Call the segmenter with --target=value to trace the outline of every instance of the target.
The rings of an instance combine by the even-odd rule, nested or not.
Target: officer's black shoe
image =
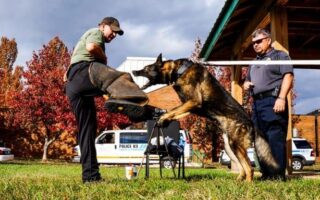
[[[285,182],[286,180],[286,176],[284,175],[275,175],[270,178],[273,180],[275,180]]]
[[[284,175],[265,175],[263,174],[262,176],[257,179],[260,181],[264,181],[271,180],[278,181],[276,180],[281,181],[285,182],[286,180],[286,176]]]
[[[263,174],[262,176],[257,178],[258,181],[265,181],[270,179],[270,176],[269,175],[265,175]]]
[[[87,179],[83,179],[83,183],[85,184],[92,183],[99,183],[105,181],[101,176],[97,176],[99,177],[95,177]]]
[[[129,120],[133,122],[139,122],[148,120],[153,118],[152,117],[153,110],[151,107],[147,106],[141,106],[137,103],[131,101],[125,100],[113,99],[109,99],[109,100],[105,102],[105,109],[112,113],[120,113],[125,115],[128,116]]]

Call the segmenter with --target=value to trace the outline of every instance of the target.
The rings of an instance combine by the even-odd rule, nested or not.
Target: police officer
[[[101,22],[97,28],[92,28],[85,32],[78,42],[71,57],[71,64],[65,77],[66,83],[66,93],[69,99],[73,112],[75,116],[78,129],[77,140],[79,144],[81,153],[81,157],[80,161],[82,165],[82,179],[84,183],[100,181],[101,177],[96,157],[95,140],[97,129],[96,109],[93,97],[105,94],[115,99],[138,98],[138,99],[147,100],[145,93],[133,82],[132,78],[128,73],[120,72],[110,67],[106,66],[107,62],[107,57],[105,53],[105,43],[109,43],[118,35],[123,35],[123,31],[120,27],[119,21],[113,17],[105,17]]]
[[[264,65],[260,64],[249,66],[248,74],[244,86],[244,90],[251,90],[253,97],[253,122],[264,134],[269,144],[274,157],[279,166],[279,169],[273,169],[266,163],[259,161],[260,167],[262,174],[261,180],[272,179],[278,179],[285,180],[286,160],[286,141],[288,122],[288,102],[286,97],[292,87],[293,77],[293,69],[292,65]],[[252,42],[254,50],[257,54],[256,60],[290,60],[290,57],[285,52],[273,49],[271,45],[272,44],[270,32],[265,29],[256,29],[252,35]]]

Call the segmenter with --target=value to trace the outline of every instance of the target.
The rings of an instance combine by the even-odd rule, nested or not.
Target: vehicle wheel
[[[298,171],[303,169],[303,163],[301,159],[297,158],[293,158],[292,163],[292,169]]]
[[[171,169],[172,166],[171,166],[169,157],[165,157],[161,162],[161,166],[167,169]],[[176,165],[176,162],[172,157],[171,159],[173,167],[174,169]]]

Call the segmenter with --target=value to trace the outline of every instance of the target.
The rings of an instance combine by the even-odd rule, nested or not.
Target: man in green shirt
[[[67,82],[66,87],[66,92],[76,119],[78,130],[77,140],[79,144],[81,155],[80,161],[82,165],[82,179],[84,183],[89,182],[101,181],[101,176],[99,172],[99,167],[97,162],[95,144],[95,139],[97,128],[96,110],[94,101],[94,97],[106,94],[116,99],[131,99],[136,98],[147,101],[147,97],[132,80],[131,76],[128,73],[120,72],[110,67],[106,66],[107,62],[107,57],[105,53],[105,43],[109,43],[118,35],[123,35],[123,31],[120,27],[119,21],[113,17],[105,17],[101,22],[98,27],[90,29],[84,33],[78,42],[71,57],[71,64],[66,75]]]
[[[109,43],[118,35],[123,35],[123,31],[120,27],[118,20],[112,17],[107,17],[103,19],[98,28],[94,28],[90,29],[86,32],[82,36],[76,46],[71,59],[71,65],[82,61],[86,61],[90,62],[93,61],[97,61],[107,65],[107,58],[105,52],[105,43]]]

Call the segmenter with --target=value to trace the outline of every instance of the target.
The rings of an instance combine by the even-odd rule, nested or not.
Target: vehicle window
[[[192,143],[192,137],[191,137],[189,132],[187,130],[186,135],[186,140],[190,142],[188,143]]]
[[[185,136],[183,136],[183,135],[180,131],[180,141],[182,139],[186,141],[184,142],[191,143],[192,143],[192,139],[188,131],[185,131]]]
[[[105,134],[101,137],[100,138],[98,143],[101,144],[114,144],[115,142],[115,134],[113,133],[109,133]]]
[[[137,132],[133,133],[129,132],[122,132],[124,133],[120,133],[120,143],[123,144],[129,144],[127,143],[133,144],[142,143],[146,143],[148,142],[147,133],[145,132]]]
[[[307,141],[303,140],[297,140],[299,141],[294,141],[295,144],[298,149],[308,149],[313,148],[311,146]]]

